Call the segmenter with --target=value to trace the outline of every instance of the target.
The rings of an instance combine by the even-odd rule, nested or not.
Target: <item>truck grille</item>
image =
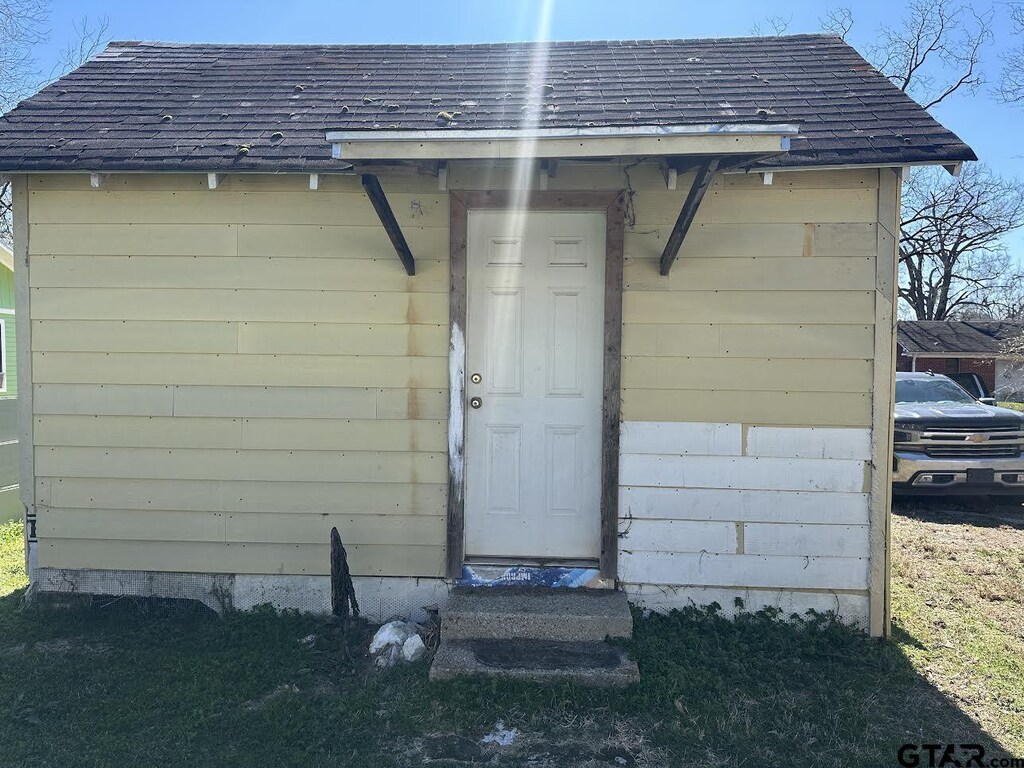
[[[968,446],[930,446],[925,448],[926,455],[937,458],[942,457],[979,458],[988,457],[1013,458],[1020,456],[1021,450],[1016,446]]]
[[[1024,431],[1018,426],[979,428],[944,427],[932,428],[925,426],[922,431],[914,433],[916,440],[902,444],[908,448],[919,450],[932,457],[967,458],[982,458],[987,457],[1010,458],[1019,457],[1024,447]]]

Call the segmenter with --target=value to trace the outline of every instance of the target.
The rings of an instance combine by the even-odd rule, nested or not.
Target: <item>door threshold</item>
[[[591,560],[583,561],[576,565],[568,564],[525,564],[518,560],[513,563],[495,563],[493,558],[488,558],[486,562],[477,559],[463,564],[461,576],[456,581],[456,586],[493,587],[507,587],[590,588],[594,589],[615,588],[614,580],[602,578],[597,563]]]

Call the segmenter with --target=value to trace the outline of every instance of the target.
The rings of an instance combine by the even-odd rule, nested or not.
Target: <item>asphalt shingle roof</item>
[[[897,341],[907,354],[917,356],[930,353],[953,354],[961,353],[965,356],[989,356],[1007,353],[1007,342],[1019,337],[1024,329],[1024,323],[1005,321],[899,321],[897,331]]]
[[[528,103],[540,104],[540,127],[667,125],[752,122],[795,123],[802,126],[788,156],[766,161],[765,166],[947,162],[976,159],[972,150],[865,62],[856,51],[838,38],[820,34],[783,37],[648,41],[556,42],[543,49],[535,44],[328,46],[225,45],[115,42],[93,60],[40,91],[0,120],[0,171],[85,170],[329,170],[339,168],[324,137],[327,130],[437,129],[439,112],[460,113],[446,127],[465,129],[520,128]]]

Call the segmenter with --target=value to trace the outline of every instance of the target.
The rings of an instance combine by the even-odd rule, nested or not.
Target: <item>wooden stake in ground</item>
[[[331,596],[332,604],[332,613],[343,620],[347,624],[350,619],[359,619],[359,609],[347,560],[347,553],[342,542],[337,528],[333,527],[330,533]]]

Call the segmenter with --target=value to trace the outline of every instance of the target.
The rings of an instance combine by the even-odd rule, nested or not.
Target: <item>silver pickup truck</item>
[[[1002,408],[975,398],[946,376],[928,373],[901,373],[896,374],[894,431],[893,490],[895,494],[997,494],[1024,495],[1024,413]]]

